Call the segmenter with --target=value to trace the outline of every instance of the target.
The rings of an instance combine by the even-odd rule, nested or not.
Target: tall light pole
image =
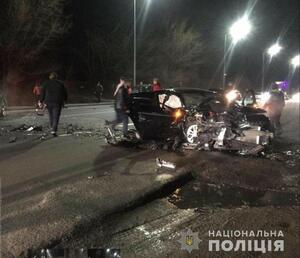
[[[229,35],[231,36],[233,44],[235,44],[239,41],[245,38],[250,33],[251,29],[251,25],[248,19],[248,17],[249,16],[245,15],[243,17],[238,20],[230,27],[229,31]],[[227,32],[224,37],[224,54],[223,73],[223,89],[225,89],[227,72],[227,46]]]
[[[133,62],[133,86],[135,89],[136,85],[136,43],[137,39],[136,34],[136,0],[134,0],[134,45]]]
[[[276,55],[281,51],[282,47],[277,43],[271,46],[271,47],[266,50],[268,51],[263,51],[262,56],[262,74],[261,89],[262,93],[264,91],[265,77],[265,58],[266,54],[268,54],[270,58],[271,58]]]
[[[224,54],[223,59],[224,59],[223,63],[224,61],[223,66],[223,79],[222,86],[223,90],[225,89],[226,81],[227,72],[226,69],[227,68],[226,65],[227,65],[226,62],[227,58],[226,60],[227,50],[227,32],[224,36]]]

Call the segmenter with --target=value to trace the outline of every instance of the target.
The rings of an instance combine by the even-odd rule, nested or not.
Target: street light
[[[272,57],[276,55],[281,51],[282,48],[277,42],[267,49],[267,51],[263,51],[262,56],[262,76],[261,89],[262,93],[264,91],[265,77],[265,58],[266,52],[270,57],[271,60],[272,58]]]
[[[282,48],[277,42],[276,44],[272,45],[267,51],[267,52],[271,58],[279,53]]]
[[[294,68],[298,67],[300,62],[300,55],[299,55],[295,56],[295,57],[291,59],[291,64],[292,64]]]
[[[134,0],[134,54],[133,52],[134,57],[132,58],[134,58],[133,63],[133,87],[136,87],[136,0]]]
[[[248,19],[248,16],[246,15],[244,16],[233,24],[230,28],[229,32],[233,40],[233,42],[234,44],[243,39],[250,33],[251,29],[251,25]]]
[[[243,17],[238,20],[230,27],[229,31],[229,35],[231,36],[233,43],[234,44],[243,39],[250,33],[252,27],[248,19],[248,17],[249,16],[245,15]],[[226,63],[227,51],[227,33],[225,33],[224,40],[224,55],[223,74],[223,89],[225,88],[226,80],[226,68],[227,61]]]
[[[133,87],[137,86],[136,85],[136,56],[137,40],[137,15],[136,0],[134,0],[134,32],[134,45],[133,62]],[[147,1],[148,6],[151,2],[151,0],[147,0]]]

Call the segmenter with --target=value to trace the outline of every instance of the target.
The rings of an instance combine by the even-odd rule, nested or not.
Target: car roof
[[[207,94],[215,94],[216,92],[212,90],[196,88],[171,88],[166,90],[173,91],[183,94],[186,93],[196,93],[204,95]]]
[[[195,88],[166,88],[168,89],[163,89],[159,91],[153,92],[152,91],[148,92],[137,92],[132,94],[133,98],[140,97],[144,98],[142,97],[150,98],[154,96],[154,94],[158,94],[169,93],[173,92],[181,95],[188,94],[200,94],[205,96],[210,95],[216,94],[216,92],[211,90]]]

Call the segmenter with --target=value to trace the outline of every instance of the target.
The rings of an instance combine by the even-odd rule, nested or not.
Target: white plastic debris
[[[226,131],[226,127],[223,127],[220,132],[217,138],[217,143],[219,146],[223,146],[224,144],[223,140],[224,140],[225,135]]]
[[[171,169],[175,169],[176,167],[176,165],[174,163],[163,160],[159,158],[156,158],[156,162],[157,166],[161,168],[162,167],[163,167]]]

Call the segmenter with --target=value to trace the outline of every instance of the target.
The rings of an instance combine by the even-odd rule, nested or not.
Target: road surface
[[[43,135],[47,130],[47,116],[37,116],[31,111],[16,113],[1,121],[0,150],[0,169],[2,197],[2,243],[3,257],[18,254],[28,248],[36,248],[44,246],[73,247],[89,247],[97,244],[122,247],[125,257],[144,257],[150,253],[155,257],[170,257],[180,250],[174,239],[179,236],[180,231],[190,226],[198,230],[202,223],[199,219],[199,214],[193,211],[197,208],[205,210],[203,217],[207,221],[207,225],[217,225],[221,228],[222,224],[218,217],[227,220],[240,214],[236,222],[240,227],[245,222],[240,218],[254,216],[265,217],[261,225],[265,224],[272,229],[267,217],[271,216],[274,222],[279,215],[289,217],[288,225],[295,225],[294,229],[286,230],[289,241],[299,227],[298,219],[299,203],[297,198],[300,182],[299,167],[299,159],[294,159],[299,149],[299,106],[294,104],[287,105],[283,118],[284,133],[276,144],[280,150],[277,156],[271,155],[263,159],[244,158],[221,153],[200,153],[183,155],[134,147],[130,145],[116,147],[108,146],[104,140],[104,121],[113,119],[114,111],[111,104],[71,107],[63,110],[58,138]],[[183,194],[176,193],[180,199],[186,196],[185,191],[196,197],[200,192],[189,192],[196,187],[193,183],[185,189],[183,184],[191,173],[197,181],[222,187],[220,191],[226,194],[223,185],[229,185],[254,192],[264,191],[267,201],[255,209],[248,205],[244,214],[238,212],[242,204],[230,206],[221,203],[217,208],[212,208],[214,203],[209,196],[204,208],[202,203],[178,205],[165,197],[178,187]],[[176,162],[186,170],[176,171],[156,171],[155,160],[157,156]],[[286,207],[277,211],[272,208],[279,196],[272,193],[280,190],[284,196],[292,196]],[[160,190],[165,183],[178,177],[182,177],[176,186],[168,186],[167,193],[161,192],[156,196],[154,189]],[[44,131],[22,131],[10,132],[23,124],[28,126],[41,125]],[[104,231],[100,223],[93,223],[94,218],[99,218],[108,225]],[[169,225],[163,234],[156,234],[162,225]],[[107,219],[106,215],[113,214],[118,211],[123,211]],[[300,250],[290,243],[290,250]],[[110,237],[109,241],[103,238],[106,234]],[[299,243],[299,237],[295,237],[295,244]],[[9,144],[11,137],[17,137]],[[281,153],[291,151],[292,155]],[[180,253],[182,258],[188,253]],[[134,202],[137,209],[131,208]],[[131,210],[125,213],[124,208]],[[121,221],[118,225],[113,221]],[[278,206],[284,205],[279,201]],[[211,217],[212,211],[216,216]]]

